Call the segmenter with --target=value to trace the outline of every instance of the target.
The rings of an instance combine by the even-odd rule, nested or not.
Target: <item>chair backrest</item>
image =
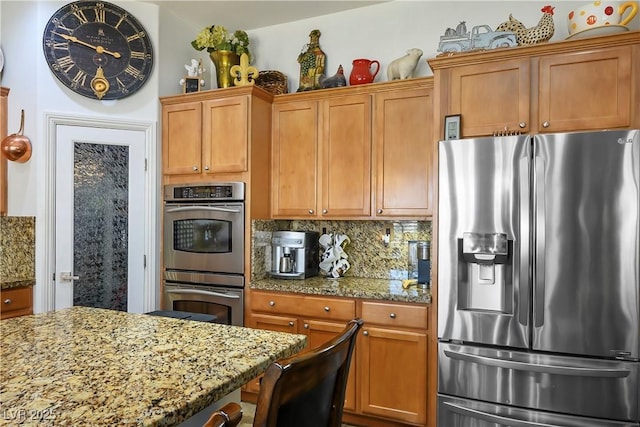
[[[347,381],[351,359],[357,334],[363,323],[362,319],[354,319],[348,323],[340,335],[321,346],[308,352],[275,362],[268,367],[262,380],[253,423],[253,427],[291,427],[295,426],[316,427],[341,427],[341,422]]]

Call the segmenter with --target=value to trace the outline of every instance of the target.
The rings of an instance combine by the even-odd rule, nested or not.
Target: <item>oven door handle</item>
[[[180,289],[176,290],[168,290],[167,293],[172,294],[196,294],[206,296],[215,296],[230,299],[238,299],[241,297],[238,295],[232,295],[217,293],[217,292],[197,290],[198,289]]]
[[[221,212],[236,213],[241,213],[241,209],[234,209],[222,207],[202,206],[186,206],[182,207],[168,208],[166,210],[167,213],[181,212],[196,211],[204,211],[202,210],[209,211]]]

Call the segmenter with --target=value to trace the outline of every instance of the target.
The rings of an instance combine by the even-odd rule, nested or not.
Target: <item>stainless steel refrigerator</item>
[[[530,426],[640,426],[640,130],[598,132],[515,136],[443,141],[439,143],[438,289],[438,425],[443,427]]]

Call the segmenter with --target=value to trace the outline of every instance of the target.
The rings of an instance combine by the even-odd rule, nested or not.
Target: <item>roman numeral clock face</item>
[[[123,98],[134,93],[141,88],[151,74],[153,63],[152,45],[142,25],[124,9],[110,3],[98,1],[77,1],[64,6],[54,13],[45,27],[43,38],[43,47],[46,60],[53,74],[66,86],[76,93],[90,98],[103,100]]]

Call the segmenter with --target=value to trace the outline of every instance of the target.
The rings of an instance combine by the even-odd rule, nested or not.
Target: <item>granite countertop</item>
[[[141,426],[170,426],[187,419],[263,372],[272,361],[292,355],[304,347],[307,338],[301,335],[91,308],[74,307],[68,309],[0,321],[0,425]]]
[[[33,286],[35,285],[35,279],[17,278],[10,278],[4,277],[0,279],[0,290],[6,290],[14,288],[18,288],[22,287]]]
[[[403,289],[401,280],[379,279],[348,277],[342,277],[338,279],[333,279],[317,276],[303,280],[291,280],[268,278],[253,280],[249,285],[250,289],[261,290],[290,292],[295,293],[332,296],[393,301],[431,304],[431,289],[423,289],[412,286],[407,289]]]

